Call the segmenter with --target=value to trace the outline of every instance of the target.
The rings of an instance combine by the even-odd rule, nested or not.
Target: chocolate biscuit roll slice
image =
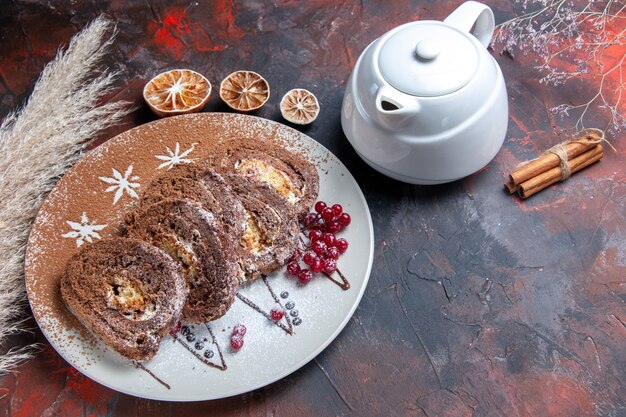
[[[295,209],[297,215],[300,220],[306,215],[317,198],[319,190],[319,177],[315,166],[301,155],[289,151],[276,143],[262,142],[256,143],[249,141],[231,141],[225,143],[218,148],[210,159],[216,168],[225,174],[236,174],[245,176],[257,182],[271,186],[284,197]]]
[[[240,243],[240,260],[248,281],[253,280],[262,274],[267,274],[277,270],[286,263],[296,248],[299,230],[293,208],[284,197],[271,187],[254,182],[247,178],[236,175],[231,175],[225,177],[244,206],[246,219],[246,228]]]
[[[74,255],[69,262],[60,283],[61,297],[69,309],[87,328],[120,354],[132,360],[147,360],[153,357],[157,351],[161,340],[175,325],[179,319],[188,292],[188,288],[178,265],[163,251],[147,243],[136,240],[116,237],[95,242]]]
[[[141,197],[141,205],[145,207],[167,199],[185,199],[198,202],[207,210],[214,214],[219,224],[225,233],[237,239],[242,236],[245,225],[244,209],[238,198],[221,176],[211,169],[205,166],[191,165],[185,165],[176,167],[154,178]]]
[[[238,276],[239,268],[235,253],[234,243],[223,236],[223,232],[216,222],[213,214],[205,209],[198,203],[187,200],[165,200],[129,214],[126,219],[128,236],[148,242],[165,251],[181,266],[190,291],[183,309],[181,319],[186,322],[201,323],[214,320],[224,315],[233,303],[240,280]]]

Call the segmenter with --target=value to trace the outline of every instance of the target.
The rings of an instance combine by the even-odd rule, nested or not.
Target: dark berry
[[[318,225],[318,215],[314,213],[310,213],[305,216],[304,220],[304,224],[305,228],[312,228]]]
[[[204,349],[204,343],[199,341],[200,342],[196,342],[195,347],[194,345],[195,349],[200,350]]]
[[[311,271],[316,272],[320,272],[324,269],[325,263],[323,259],[319,258],[317,258],[314,263],[309,267],[311,267]]]
[[[299,315],[299,311],[295,309],[291,311],[290,314],[293,317],[298,317]]]
[[[281,298],[285,299],[288,298],[289,294],[287,291],[282,291],[280,295],[281,297]]]
[[[312,250],[318,255],[322,255],[326,252],[327,246],[323,241],[318,240],[318,241],[313,242],[311,246]]]
[[[287,270],[290,275],[295,276],[297,275],[300,270],[300,267],[297,261],[291,261],[287,266]]]
[[[330,247],[334,246],[335,240],[336,242],[336,236],[332,233],[328,232],[323,234],[323,239],[327,246]]]
[[[293,325],[298,326],[302,323],[302,320],[298,317],[293,320]]]
[[[317,202],[316,202],[314,207],[316,212],[319,213],[321,213],[327,206],[327,204],[323,201],[319,201]]]
[[[281,320],[284,316],[285,313],[283,309],[279,307],[273,307],[270,312],[270,317],[271,315],[272,320],[277,321]]]
[[[294,308],[295,307],[295,303],[292,301],[288,301],[285,305],[286,309],[290,310]]]
[[[190,333],[186,336],[186,340],[189,342],[194,342],[196,338],[195,334],[191,333]]]
[[[335,247],[331,247],[329,248],[328,248],[325,255],[326,259],[336,259],[338,258],[340,254],[339,250]]]
[[[230,342],[232,349],[237,350],[241,349],[242,348],[244,344],[244,340],[242,336],[240,335],[233,335],[230,340]]]
[[[211,350],[206,350],[204,353],[204,357],[208,359],[212,358],[214,356],[214,352]]]
[[[338,220],[344,227],[348,226],[351,222],[351,216],[347,213],[343,213],[338,216]]]
[[[327,274],[331,274],[336,271],[337,267],[337,264],[335,259],[327,259],[325,263],[324,270]]]
[[[348,241],[344,238],[338,238],[336,242],[336,246],[340,253],[342,253],[346,251],[348,247]]]
[[[331,209],[333,208],[327,207],[321,212],[321,216],[326,222],[331,221],[334,217],[335,216],[333,210]]]
[[[332,207],[332,208],[334,215],[335,216],[339,216],[341,213],[342,215],[343,210],[342,206],[339,204],[334,204]]]
[[[232,334],[235,335],[241,336],[243,337],[246,333],[247,330],[244,324],[238,324],[233,327],[233,331]]]
[[[298,277],[299,281],[304,284],[308,283],[311,279],[312,278],[312,274],[310,270],[306,269],[299,271]]]
[[[303,260],[303,261],[306,265],[310,265],[309,266],[313,264],[317,258],[316,254],[312,252],[308,252],[304,255]]]
[[[181,333],[186,336],[187,335],[190,333],[190,330],[188,326],[182,326]]]
[[[309,232],[308,236],[312,243],[313,242],[321,239],[323,235],[323,233],[322,231],[318,229],[314,229]]]
[[[342,224],[337,220],[332,220],[326,225],[326,229],[331,233],[336,233],[340,232],[342,228]]]

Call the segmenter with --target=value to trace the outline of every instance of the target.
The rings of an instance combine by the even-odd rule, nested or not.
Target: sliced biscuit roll
[[[319,177],[315,166],[302,156],[287,150],[281,146],[267,142],[237,141],[229,141],[216,148],[209,160],[218,171],[226,175],[233,174],[244,176],[252,180],[272,187],[284,197],[294,208],[297,216],[300,220],[306,215],[317,198],[319,190]]]
[[[161,340],[179,320],[188,290],[179,266],[163,251],[147,243],[132,239],[112,238],[95,242],[79,252],[70,260],[60,284],[61,297],[70,310],[87,328],[120,354],[132,360],[149,360],[157,351]]]
[[[164,200],[129,214],[126,219],[128,236],[148,242],[158,247],[170,255],[181,267],[189,288],[189,294],[183,309],[182,320],[186,322],[201,323],[217,319],[225,314],[234,301],[239,282],[239,266],[235,253],[235,248],[230,239],[224,237],[224,233],[217,223],[213,214],[205,209],[201,204],[187,200]]]
[[[179,166],[154,178],[141,197],[141,205],[145,207],[167,199],[186,199],[200,203],[204,208],[214,214],[219,225],[223,231],[237,239],[242,236],[245,225],[244,209],[239,199],[221,176],[211,169],[205,166],[195,164]]]
[[[239,243],[241,249],[239,256],[248,281],[253,280],[262,274],[267,274],[277,270],[286,263],[296,248],[299,230],[292,207],[281,194],[269,186],[257,183],[239,175],[231,175],[224,177],[240,199],[245,210],[246,226],[243,236]]]

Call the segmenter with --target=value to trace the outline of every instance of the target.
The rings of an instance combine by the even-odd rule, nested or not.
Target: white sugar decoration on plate
[[[165,161],[158,166],[158,169],[162,169],[167,167],[167,170],[169,170],[179,163],[189,164],[193,163],[195,159],[191,158],[186,158],[194,149],[194,148],[197,143],[192,143],[189,149],[185,150],[184,152],[180,153],[180,145],[177,141],[173,152],[167,145],[166,147],[166,151],[169,155],[155,155],[155,158]]]
[[[132,176],[133,166],[132,163],[126,170],[123,176],[119,171],[112,167],[113,177],[106,177],[102,176],[98,178],[110,186],[105,189],[105,192],[111,192],[116,191],[114,197],[113,204],[116,204],[125,192],[133,198],[139,198],[134,189],[141,185],[135,181],[139,180],[140,176]]]
[[[100,225],[90,222],[86,213],[83,211],[80,222],[70,221],[65,222],[73,229],[61,236],[65,238],[72,238],[76,239],[76,244],[79,248],[85,241],[92,243],[94,239],[102,239],[98,232],[104,229],[108,224],[104,224]]]

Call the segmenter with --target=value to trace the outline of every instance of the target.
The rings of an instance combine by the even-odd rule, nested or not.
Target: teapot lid
[[[410,95],[432,97],[439,96],[451,93],[465,86],[473,77],[477,70],[479,59],[477,47],[468,37],[460,31],[441,22],[433,21],[423,21],[408,24],[387,38],[381,46],[378,59],[378,65],[383,78],[396,89]]]

